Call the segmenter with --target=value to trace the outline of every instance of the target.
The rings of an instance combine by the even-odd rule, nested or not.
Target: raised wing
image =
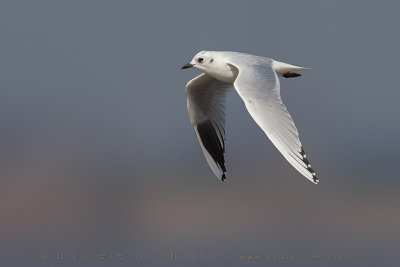
[[[202,150],[209,165],[214,173],[220,180],[224,181],[226,177],[226,172],[224,156],[225,148],[225,132],[224,128],[225,122],[225,109],[224,105],[226,93],[232,86],[232,84],[217,80],[206,74],[201,74],[188,82],[186,86],[186,90],[187,106],[190,120],[194,127],[195,132]]]
[[[255,63],[247,65],[243,65],[231,64],[238,69],[238,75],[234,83],[234,86],[243,100],[249,113],[276,147],[291,165],[303,175],[315,184],[319,181],[307,158],[300,141],[298,132],[290,115],[282,101],[280,95],[280,86],[278,77],[272,66],[272,59],[270,64],[259,64]]]

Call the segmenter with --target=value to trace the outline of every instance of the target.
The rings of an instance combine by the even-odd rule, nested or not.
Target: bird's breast
[[[211,75],[210,76],[221,81],[229,83],[233,83],[235,80],[238,74],[238,69],[232,65],[230,64],[225,64],[223,65],[218,66],[207,74]]]

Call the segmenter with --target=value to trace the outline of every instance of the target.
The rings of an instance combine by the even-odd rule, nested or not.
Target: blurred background
[[[398,243],[400,236],[398,154],[400,143],[398,66],[400,41],[398,26],[400,3],[393,1],[51,1],[4,1],[0,3],[0,261],[1,266],[53,266],[58,262],[68,265],[102,266],[163,265],[205,266],[223,264],[232,266],[253,265],[282,265],[311,266],[324,264],[357,265],[361,266],[394,265],[398,260]],[[251,118],[237,93],[232,89],[227,99],[226,182],[218,181],[208,166],[198,144],[186,110],[185,85],[199,71],[179,69],[201,50],[221,50],[245,52],[311,68],[299,78],[281,80],[282,98],[295,122],[308,157],[320,180],[320,185],[313,185],[286,162]],[[104,260],[72,260],[74,253],[124,253],[123,261],[108,257]],[[365,256],[365,260],[301,260],[308,255],[344,255],[353,253]],[[196,253],[197,260],[156,260],[148,255],[180,253]],[[241,255],[273,255],[296,255],[296,260],[242,260]],[[200,259],[200,253],[215,254],[216,260]]]

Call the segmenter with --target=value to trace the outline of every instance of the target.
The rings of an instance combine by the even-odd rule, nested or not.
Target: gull
[[[319,181],[307,158],[299,138],[299,134],[291,117],[281,99],[279,76],[289,78],[302,76],[294,71],[310,70],[308,68],[300,67],[277,61],[269,58],[236,52],[216,51],[201,51],[195,55],[191,62],[184,65],[181,69],[195,68],[203,73],[189,81],[186,86],[186,93],[188,113],[202,151],[209,165],[216,176],[223,182],[226,178],[226,172],[224,155],[225,151],[225,103],[226,94],[233,86],[241,97],[248,111],[254,120],[287,161],[300,173],[316,185]]]

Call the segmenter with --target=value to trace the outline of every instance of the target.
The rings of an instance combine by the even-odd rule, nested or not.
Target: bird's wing
[[[226,93],[232,86],[232,84],[217,80],[206,74],[201,74],[188,82],[186,86],[186,90],[187,106],[190,120],[194,127],[195,132],[202,150],[208,163],[216,176],[223,181],[225,178],[225,173],[226,171],[224,158],[225,146],[224,142],[225,138],[225,132],[224,128],[225,120],[225,109],[224,105]]]
[[[284,104],[282,103],[280,93],[280,85],[278,77],[273,68],[272,64],[264,62],[259,63],[253,62],[249,64],[231,64],[238,69],[238,75],[234,83],[235,88],[243,100],[249,113],[277,148],[291,165],[303,175],[317,185],[318,180],[307,158],[300,141],[298,132],[292,119]]]

